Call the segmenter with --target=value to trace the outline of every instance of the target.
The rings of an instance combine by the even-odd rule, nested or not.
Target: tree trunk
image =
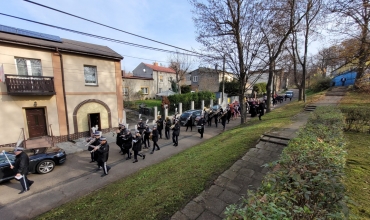
[[[271,101],[272,99],[271,94],[272,90],[271,89],[273,73],[273,62],[274,62],[271,57],[270,59],[269,66],[269,74],[268,81],[266,86],[267,96],[267,100],[266,107],[267,105],[266,113],[270,112],[271,110]]]

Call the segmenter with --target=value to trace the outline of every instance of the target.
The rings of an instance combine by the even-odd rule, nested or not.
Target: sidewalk
[[[234,163],[231,167],[218,177],[210,188],[204,191],[197,197],[190,202],[181,210],[177,212],[172,216],[171,220],[217,220],[225,218],[224,212],[228,205],[238,203],[242,197],[246,197],[247,190],[256,190],[260,185],[265,175],[270,170],[261,166],[264,164],[278,160],[282,151],[290,139],[295,138],[300,127],[306,124],[310,112],[317,106],[323,106],[336,105],[343,96],[327,96],[322,100],[317,102],[307,107],[305,111],[298,114],[293,117],[293,123],[280,128],[277,128],[261,136],[259,143],[255,147],[250,149],[241,159]]]

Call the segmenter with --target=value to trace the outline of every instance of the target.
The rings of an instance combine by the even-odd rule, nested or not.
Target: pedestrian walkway
[[[295,138],[299,129],[306,124],[313,105],[314,106],[336,105],[343,96],[326,96],[325,98],[317,102],[302,112],[294,116],[292,123],[283,127],[274,129],[263,135],[257,145],[249,150],[241,159],[237,161],[227,170],[223,173],[215,180],[213,185],[191,201],[181,210],[177,212],[172,216],[171,220],[217,220],[225,218],[224,212],[228,205],[240,202],[242,197],[246,197],[247,190],[256,190],[260,185],[264,177],[269,170],[261,165],[278,160],[282,151],[290,139]]]

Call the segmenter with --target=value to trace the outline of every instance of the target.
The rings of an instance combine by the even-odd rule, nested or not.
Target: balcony
[[[54,78],[52,77],[35,76],[17,75],[13,75],[5,74],[5,81],[7,88],[8,95],[35,95],[48,96],[55,95],[54,82]]]

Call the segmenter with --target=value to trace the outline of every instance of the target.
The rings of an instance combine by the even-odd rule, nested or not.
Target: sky
[[[200,44],[196,42],[196,30],[192,18],[192,7],[187,0],[32,0],[35,2],[67,12],[82,17],[120,29],[128,32],[189,50],[200,48]],[[176,50],[176,49],[130,35],[85,21],[20,0],[0,0],[1,3],[0,12],[24,18],[67,28],[79,31],[152,47],[170,50]],[[121,63],[121,69],[128,71],[132,71],[142,62],[151,64],[156,61],[164,66],[168,66],[168,61],[170,57],[169,53],[160,52],[124,45],[68,32],[61,30],[11,18],[0,15],[0,24],[23,29],[59,36],[59,37],[69,39],[107,46],[123,56],[124,58]],[[195,70],[198,64],[195,60],[193,64]]]

